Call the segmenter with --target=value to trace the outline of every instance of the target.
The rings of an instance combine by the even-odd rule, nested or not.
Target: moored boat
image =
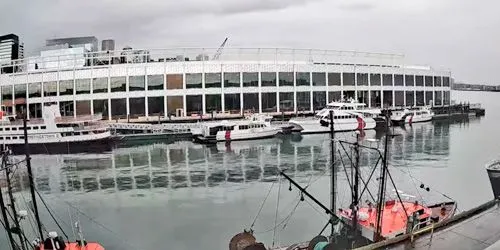
[[[434,115],[433,111],[428,107],[416,107],[412,108],[398,109],[391,110],[391,122],[398,125],[409,124],[421,122],[426,122],[431,121]]]
[[[281,126],[275,126],[271,125],[271,117],[266,116],[260,117],[255,116],[250,118],[242,120],[233,120],[235,121],[224,120],[219,122],[201,123],[199,130],[193,133],[193,141],[199,143],[209,143],[224,142],[246,140],[251,140],[269,138],[276,136],[276,135],[284,130]]]

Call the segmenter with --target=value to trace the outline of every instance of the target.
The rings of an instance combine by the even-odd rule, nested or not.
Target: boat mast
[[[12,186],[10,177],[11,171],[11,165],[7,162],[8,150],[6,150],[4,154],[4,157],[2,157],[2,165],[5,166],[6,181],[7,183],[8,193],[10,201],[10,206],[12,211],[14,223],[16,227],[18,230],[18,234],[21,247],[24,250],[26,250],[25,242],[23,238],[23,233],[22,233],[19,220],[15,204],[15,200],[13,194]]]
[[[354,172],[354,178],[352,194],[352,213],[353,229],[354,243],[358,237],[358,230],[357,232],[358,224],[358,218],[359,190],[359,138],[359,133],[356,133],[356,141],[354,144],[355,155]]]
[[[334,138],[335,140],[334,131],[334,120],[333,116],[334,114],[333,110],[329,110],[330,126],[330,130],[331,152],[331,206],[330,210],[334,212],[336,211],[336,177],[335,156],[335,143]],[[335,219],[333,215],[330,216],[331,223],[330,221],[331,227],[331,232],[330,236],[333,237],[335,232],[335,227],[336,223],[334,223],[334,219]]]
[[[5,229],[7,233],[11,246],[13,250],[17,249],[17,247],[13,238],[10,225],[9,220],[7,216],[7,209],[6,209],[3,197],[3,193],[0,185],[0,208]],[[4,162],[2,159],[2,165],[3,169],[5,167]],[[4,153],[3,155],[2,153],[2,158],[5,157]]]
[[[387,174],[387,162],[389,135],[389,126],[390,118],[389,109],[385,114],[386,122],[385,120],[386,126],[385,132],[386,132],[385,138],[384,149],[384,155],[382,161],[382,165],[380,173],[379,182],[379,189],[377,205],[377,219],[375,237],[376,241],[381,240],[382,218],[383,214],[382,213],[385,201],[386,182]]]
[[[32,199],[34,212],[36,220],[40,238],[42,242],[44,238],[42,229],[42,225],[40,220],[39,213],[36,200],[35,190],[32,170],[31,166],[31,162],[29,146],[28,140],[27,125],[27,114],[25,113],[23,117],[23,124],[24,136],[25,148],[26,164],[30,186],[30,191]]]

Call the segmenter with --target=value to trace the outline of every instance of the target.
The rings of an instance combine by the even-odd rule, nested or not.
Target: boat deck
[[[459,249],[466,249],[471,250],[478,249],[500,249],[500,204],[497,204],[483,212],[469,218],[461,222],[431,234],[428,234],[420,237],[415,240],[413,248],[406,242],[390,247],[390,249]]]

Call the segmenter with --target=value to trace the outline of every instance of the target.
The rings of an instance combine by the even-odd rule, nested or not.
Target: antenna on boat
[[[40,241],[44,239],[42,228],[42,225],[40,220],[38,208],[36,199],[34,183],[32,170],[31,166],[31,162],[29,146],[28,140],[27,123],[27,113],[25,113],[23,117],[23,128],[24,134],[26,165],[28,173],[28,177],[30,186],[30,191],[33,204],[33,208],[37,225],[38,232],[40,237]]]
[[[385,127],[386,136],[385,134],[384,155],[382,159],[382,165],[380,173],[379,182],[379,190],[377,204],[377,216],[375,238],[377,241],[381,239],[382,219],[383,214],[382,213],[383,208],[385,200],[386,181],[387,175],[387,160],[388,150],[389,126],[390,118],[389,109],[385,114],[385,120],[386,118]]]

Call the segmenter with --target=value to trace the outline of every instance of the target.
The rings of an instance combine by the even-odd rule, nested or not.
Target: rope
[[[271,192],[273,187],[276,182],[273,182],[270,187],[266,196],[261,204],[261,205],[252,223],[250,227],[250,230],[252,230],[263,208],[266,201],[270,195]],[[277,178],[279,178],[279,174],[278,173]]]
[[[277,202],[275,216],[275,229],[273,233],[273,239],[272,244],[273,248],[275,246],[276,232],[276,228],[278,216],[279,204],[280,200],[281,182],[281,176],[278,177],[279,184],[278,191]]]
[[[58,221],[53,214],[51,210],[43,198],[40,194],[36,188],[35,190],[36,192],[51,217],[52,218],[59,229],[63,234],[66,238],[68,241],[69,239],[69,238],[65,232],[62,228]]]

